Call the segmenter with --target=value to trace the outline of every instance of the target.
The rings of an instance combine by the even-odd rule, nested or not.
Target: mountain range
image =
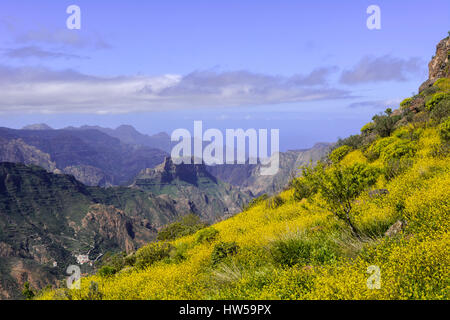
[[[23,283],[28,281],[37,289],[64,279],[66,266],[82,262],[83,272],[90,273],[94,270],[91,264],[102,257],[105,253],[122,251],[131,253],[144,244],[154,240],[161,228],[185,215],[193,213],[206,222],[213,223],[236,214],[254,197],[265,193],[273,194],[285,188],[291,178],[297,174],[298,167],[321,158],[328,153],[331,144],[318,144],[308,150],[297,150],[280,153],[280,171],[274,176],[259,176],[260,164],[227,165],[207,166],[203,164],[193,165],[183,164],[175,165],[169,156],[172,143],[168,134],[162,133],[152,136],[141,134],[131,126],[125,125],[112,129],[95,126],[70,127],[62,129],[54,129],[45,124],[33,124],[20,129],[0,128],[0,299],[22,298],[20,293]]]
[[[0,162],[18,162],[37,165],[56,173],[65,173],[73,175],[79,181],[92,186],[98,185],[102,186],[123,185],[131,181],[143,168],[152,167],[162,163],[167,153],[156,148],[127,144],[114,137],[94,129],[77,130],[63,129],[59,130],[37,129],[16,130],[7,128],[0,128]]]

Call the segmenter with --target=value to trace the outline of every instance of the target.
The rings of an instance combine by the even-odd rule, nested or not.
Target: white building
[[[77,257],[76,255],[77,263],[81,265],[82,265],[86,263],[89,263],[90,262],[89,257],[88,255],[78,255]]]

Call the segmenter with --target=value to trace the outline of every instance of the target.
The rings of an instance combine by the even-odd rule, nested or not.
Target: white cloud
[[[353,85],[351,84],[369,83],[389,81],[404,81],[408,80],[408,77],[415,74],[419,74],[423,69],[423,62],[418,58],[413,58],[405,59],[394,57],[390,55],[379,56],[381,57],[368,56],[364,57],[350,70],[345,70],[342,74],[340,79],[341,83]]]
[[[95,113],[99,114],[184,109],[247,106],[330,99],[346,98],[350,94],[346,91],[332,88],[320,82],[325,82],[324,71],[314,72],[305,76],[282,77],[253,73],[246,71],[224,72],[199,71],[183,76],[179,75],[143,76],[125,76],[110,78],[85,75],[72,70],[55,71],[44,68],[28,67],[17,68],[0,66],[0,112],[61,113]]]
[[[60,58],[67,59],[85,59],[87,58],[79,55],[55,51],[46,50],[41,48],[37,46],[27,46],[23,47],[6,49],[4,51],[6,57],[14,59],[38,58],[41,59],[56,59]]]

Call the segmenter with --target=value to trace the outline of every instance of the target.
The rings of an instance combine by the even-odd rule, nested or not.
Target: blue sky
[[[426,78],[428,61],[434,53],[436,44],[449,32],[450,2],[445,0],[417,1],[324,1],[252,1],[248,0],[186,1],[120,1],[92,0],[86,1],[18,0],[0,3],[0,125],[18,128],[30,123],[44,122],[56,128],[72,125],[94,124],[111,127],[129,123],[144,133],[170,132],[181,127],[192,130],[193,120],[203,120],[205,127],[226,128],[280,128],[281,149],[306,148],[320,141],[330,141],[354,133],[375,114],[411,95]],[[81,9],[81,30],[67,30],[66,25],[66,7],[76,3]],[[381,7],[381,30],[368,30],[366,26],[366,9],[371,3]]]

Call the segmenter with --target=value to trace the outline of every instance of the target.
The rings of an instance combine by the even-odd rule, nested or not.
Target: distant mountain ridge
[[[293,177],[299,175],[299,168],[312,162],[319,160],[327,155],[333,145],[329,143],[317,143],[311,149],[297,150],[291,150],[279,153],[280,161],[280,167],[277,173],[271,176],[260,176],[261,164],[227,164],[208,167],[207,170],[214,176],[243,190],[251,192],[254,196],[258,196],[262,194],[274,194],[279,192],[285,188]]]
[[[106,134],[112,137],[118,138],[122,142],[128,144],[143,146],[162,150],[168,153],[171,153],[172,143],[170,137],[167,133],[163,132],[153,135],[149,135],[143,134],[137,131],[133,126],[129,125],[121,125],[115,129],[107,128],[99,126],[89,126],[85,125],[78,128],[72,127],[68,127],[64,129],[69,130],[97,130]]]
[[[36,124],[28,125],[22,128],[22,130],[53,130],[53,128],[52,128],[46,124],[42,123],[40,124]]]
[[[17,162],[38,165],[52,172],[72,174],[80,181],[86,184],[105,186],[126,184],[130,181],[144,168],[153,167],[163,162],[167,154],[163,150],[142,146],[132,145],[121,142],[118,138],[113,137],[98,130],[91,129],[81,130],[46,130],[36,129],[18,130],[6,128],[0,128],[0,162]]]
[[[23,127],[27,130],[19,130],[15,132],[14,139],[2,144],[2,133],[0,129],[0,161],[8,161],[39,165],[53,172],[62,172],[73,175],[80,181],[88,185],[96,186],[125,185],[132,182],[138,173],[145,169],[151,168],[162,163],[174,144],[170,140],[170,136],[164,132],[151,136],[140,133],[133,127],[129,125],[122,125],[114,129],[95,126],[68,127],[57,131],[45,124],[35,124]],[[256,195],[265,193],[273,194],[282,190],[293,176],[297,175],[297,169],[311,161],[315,162],[327,154],[331,147],[330,143],[317,143],[311,149],[291,150],[280,153],[280,169],[275,176],[260,176],[261,165],[246,164],[220,165],[206,167],[207,171],[213,176],[229,184]],[[83,142],[89,144],[82,156],[77,148],[72,149],[73,156],[68,151],[68,158],[72,160],[61,163],[61,155],[41,147],[43,143],[37,143],[26,138],[30,136],[42,137],[50,145],[55,143],[52,137],[66,134],[71,137],[82,138]],[[92,161],[92,154],[100,158],[116,158],[115,170],[110,169],[111,165],[103,162]],[[65,144],[71,145],[69,138]],[[207,142],[202,142],[205,147]],[[124,161],[126,166],[121,165]]]

